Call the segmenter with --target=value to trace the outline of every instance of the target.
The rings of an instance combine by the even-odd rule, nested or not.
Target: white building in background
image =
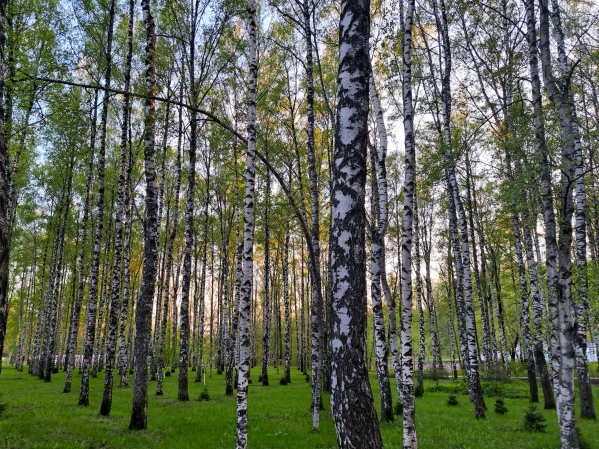
[[[590,362],[598,362],[597,344],[594,342],[587,342],[587,361]]]

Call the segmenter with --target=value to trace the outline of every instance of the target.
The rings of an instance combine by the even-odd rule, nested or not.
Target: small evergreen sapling
[[[447,404],[449,406],[456,406],[460,403],[458,403],[456,395],[452,394],[451,393],[448,397]]]
[[[504,399],[498,398],[495,403],[495,413],[502,415],[506,414],[508,411],[503,400]]]
[[[210,396],[207,387],[205,387],[203,391],[200,394],[200,395],[198,399],[200,402],[203,401],[208,401],[210,400]]]
[[[398,401],[395,406],[394,409],[395,414],[398,415],[403,415],[403,404],[399,401]]]
[[[531,403],[529,407],[525,412],[524,420],[523,425],[524,430],[534,432],[545,432],[545,428],[548,426],[545,423],[546,419],[541,412],[537,410],[537,406]]]
[[[280,385],[282,385],[286,386],[288,383],[286,379],[284,378],[286,377],[282,377],[280,380]]]

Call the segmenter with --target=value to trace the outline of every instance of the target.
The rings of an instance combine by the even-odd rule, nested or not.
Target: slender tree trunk
[[[420,232],[417,194],[415,188],[414,197],[414,211],[413,224],[414,246],[415,251],[414,256],[414,266],[416,282],[417,303],[419,319],[419,356],[418,361],[417,388],[422,395],[424,392],[423,375],[425,355],[425,326],[424,311],[422,301],[421,261],[420,256]]]
[[[528,289],[526,280],[526,276],[522,251],[522,246],[518,214],[515,210],[515,204],[512,204],[513,214],[512,220],[513,222],[513,229],[516,253],[516,258],[518,266],[519,283],[521,299],[522,323],[523,326],[522,333],[521,356],[526,359],[529,385],[529,394],[530,402],[538,403],[538,389],[536,381],[534,355],[531,335],[530,330],[530,313]]]
[[[551,409],[555,408],[555,404],[551,387],[551,380],[546,364],[543,346],[543,329],[542,329],[544,317],[545,303],[540,297],[538,285],[537,265],[534,256],[533,243],[528,219],[524,219],[524,240],[526,252],[533,311],[533,322],[535,330],[533,338],[533,344],[534,360],[536,365],[536,369],[539,374],[544,398],[544,409]],[[527,217],[532,214],[526,213]],[[536,225],[536,220],[532,223]]]
[[[144,227],[144,251],[142,281],[142,286],[136,308],[134,353],[135,367],[135,374],[132,411],[130,425],[130,430],[147,428],[147,403],[148,380],[147,361],[151,332],[152,304],[155,289],[156,265],[158,249],[159,225],[157,220],[158,210],[158,189],[156,177],[155,156],[155,102],[153,98],[156,94],[155,58],[156,48],[156,40],[155,23],[151,13],[149,0],[142,0],[142,7],[146,36],[145,54],[144,58],[146,87],[144,145],[144,169],[146,181],[146,209]]]
[[[5,110],[6,104],[4,96],[4,89],[0,89],[0,355],[3,351],[9,310],[8,304],[9,292],[9,265],[10,243],[9,235],[10,231],[9,215],[10,203],[10,193],[9,160],[8,143],[5,138]],[[4,53],[6,45],[6,12],[7,0],[0,0],[0,86],[4,86],[5,80],[5,60]],[[2,366],[2,362],[0,359],[0,373]]]
[[[417,449],[417,438],[415,418],[415,406],[413,372],[412,320],[413,295],[412,282],[412,247],[415,192],[416,192],[416,168],[414,122],[414,112],[412,94],[412,44],[413,22],[415,11],[415,0],[410,0],[406,5],[405,16],[402,17],[403,45],[402,57],[403,83],[402,89],[405,149],[404,172],[404,196],[402,230],[401,247],[401,359],[402,363],[401,376],[402,389],[401,394],[401,402],[403,406],[403,449]]]
[[[59,308],[57,304],[61,296],[60,291],[61,272],[63,263],[64,243],[64,239],[66,224],[69,215],[74,161],[74,156],[72,156],[67,174],[67,181],[66,192],[62,200],[63,202],[59,209],[58,215],[60,222],[55,245],[57,248],[55,266],[55,278],[49,286],[49,294],[46,306],[48,310],[46,326],[43,339],[45,359],[42,359],[44,370],[43,377],[45,382],[50,382],[51,378],[52,370],[54,366],[54,355],[56,344],[57,334],[59,327],[57,321],[57,312]]]
[[[185,218],[185,249],[183,267],[183,276],[180,317],[180,337],[178,391],[178,400],[189,401],[188,384],[189,329],[189,302],[191,279],[191,260],[194,241],[194,197],[195,193],[197,130],[197,114],[196,110],[191,110],[190,125],[189,164],[187,200]],[[191,17],[195,19],[192,27],[189,64],[192,106],[195,106],[197,101],[195,73],[195,54],[196,16],[195,5],[192,1],[192,12]]]
[[[243,277],[240,304],[240,355],[237,405],[236,449],[247,449],[247,407],[248,381],[250,362],[250,328],[251,306],[253,275],[254,211],[255,169],[256,121],[257,78],[258,74],[256,8],[255,0],[248,0],[248,20],[249,68],[247,133],[248,139],[246,162],[244,212]]]
[[[262,367],[261,382],[263,386],[269,386],[268,369],[270,350],[271,312],[270,281],[271,276],[270,271],[270,231],[269,220],[270,198],[270,173],[267,172],[265,182],[266,186],[265,197],[264,228],[264,286],[263,309],[262,362]],[[268,150],[266,150],[265,154],[268,159]]]
[[[548,291],[548,304],[550,325],[548,345],[551,353],[551,364],[562,449],[577,449],[579,445],[575,426],[573,371],[574,364],[573,331],[573,323],[571,311],[571,258],[570,254],[571,234],[571,213],[572,209],[571,190],[567,176],[562,175],[562,189],[560,201],[560,237],[558,245],[556,234],[556,222],[553,209],[553,198],[551,184],[551,179],[542,113],[542,101],[538,68],[534,0],[527,0],[527,29],[534,109],[535,109],[535,131],[540,159],[541,185],[543,200],[543,212],[545,224],[546,261]],[[572,118],[571,109],[561,100],[559,90],[553,78],[551,61],[548,0],[539,0],[540,16],[540,37],[539,46],[544,84],[551,101],[558,107],[563,126],[568,126],[568,118]],[[572,174],[573,170],[567,168],[567,158],[572,156],[569,150],[569,136],[564,136],[562,170]],[[559,269],[555,264],[559,257]]]
[[[444,0],[440,0],[441,21],[437,25],[443,41],[443,48],[444,72],[442,80],[443,125],[445,150],[443,158],[446,166],[449,199],[450,203],[454,203],[458,215],[461,234],[461,251],[463,276],[465,316],[467,337],[467,367],[471,398],[474,402],[476,419],[485,418],[485,408],[479,376],[477,346],[476,328],[470,267],[470,255],[467,221],[458,188],[454,165],[450,160],[451,140],[450,120],[451,112],[451,102],[450,77],[452,68],[450,44],[446,9]],[[460,256],[456,254],[456,267]]]
[[[379,383],[381,400],[381,421],[394,421],[388,370],[388,350],[383,309],[381,299],[381,285],[385,291],[385,296],[389,307],[390,302],[386,274],[384,245],[388,221],[388,202],[386,169],[387,135],[383,113],[372,72],[369,77],[369,94],[376,120],[378,139],[378,146],[371,148],[372,174],[372,189],[371,258],[371,295],[375,324],[376,357],[377,361],[377,375]],[[393,362],[396,374],[396,385],[401,385],[397,382],[400,369],[399,351],[397,349],[397,340],[394,303],[389,308],[390,334]]]
[[[308,0],[304,0],[303,7],[304,28],[306,49],[307,111],[307,123],[308,171],[310,183],[311,227],[310,231],[313,256],[309,260],[312,284],[311,332],[312,342],[312,371],[311,375],[312,387],[313,429],[318,429],[320,420],[323,357],[324,347],[323,337],[324,333],[323,324],[323,316],[324,312],[322,292],[320,277],[320,230],[319,191],[316,163],[314,135],[314,91],[313,68],[313,48],[311,20],[311,13],[312,3]]]
[[[202,261],[202,265],[200,279],[200,299],[199,336],[197,362],[198,360],[198,368],[196,371],[196,375],[195,382],[201,382],[203,378],[201,378],[204,365],[203,356],[204,339],[205,317],[206,285],[206,273],[208,258],[207,259],[208,237],[209,209],[210,201],[210,158],[208,154],[206,157],[206,201],[204,207],[205,214],[203,228],[203,238]]]
[[[284,315],[285,313],[285,331],[284,354],[284,378],[287,383],[291,383],[290,371],[291,357],[291,321],[290,304],[289,281],[289,255],[290,237],[289,228],[286,226],[283,254],[283,265],[282,269],[283,285]]]
[[[96,218],[94,242],[90,271],[89,298],[86,313],[86,333],[82,369],[82,376],[79,399],[79,405],[89,406],[89,377],[92,361],[96,323],[96,316],[98,297],[98,290],[100,259],[102,248],[102,233],[103,229],[105,188],[104,183],[105,172],[107,119],[109,104],[109,93],[105,90],[103,100],[99,140],[100,145],[97,164],[98,184]],[[115,14],[115,0],[110,0],[109,21],[107,38],[106,57],[105,88],[110,90],[112,74],[112,49]]]
[[[65,381],[63,392],[68,394],[71,390],[72,377],[75,363],[80,317],[85,285],[85,276],[84,271],[87,237],[87,233],[91,201],[92,186],[96,131],[98,93],[97,89],[94,93],[93,117],[91,129],[90,154],[86,184],[86,193],[81,228],[81,249],[77,268],[78,286],[77,296],[75,300],[69,332],[67,366]]]
[[[126,222],[125,213],[128,184],[128,166],[127,162],[128,146],[129,106],[129,95],[124,98],[120,148],[120,166],[118,178],[118,184],[117,205],[115,221],[115,246],[112,277],[110,311],[105,378],[102,404],[100,410],[100,415],[108,416],[111,410],[114,370],[116,366],[116,357],[117,341],[119,330],[119,319],[121,315],[123,298],[121,297],[123,254],[126,250],[122,247]],[[129,92],[130,84],[132,57],[132,40],[133,34],[134,4],[132,0],[129,4],[128,45],[125,73],[125,91]]]

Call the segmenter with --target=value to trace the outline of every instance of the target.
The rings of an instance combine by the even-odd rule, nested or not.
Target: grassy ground
[[[216,375],[206,381],[211,400],[207,402],[180,402],[176,399],[177,375],[165,378],[164,397],[154,396],[155,382],[150,383],[148,431],[128,431],[132,389],[115,389],[112,415],[106,418],[98,415],[103,385],[103,375],[91,380],[90,407],[77,407],[79,379],[76,375],[71,394],[62,393],[64,373],[55,374],[50,384],[5,366],[0,377],[0,424],[0,448],[80,448],[84,449],[133,448],[232,448],[235,444],[235,397],[224,396],[224,375]],[[473,408],[465,395],[457,395],[459,405],[451,408],[446,405],[449,389],[460,390],[460,384],[441,380],[436,392],[429,391],[436,384],[426,381],[424,397],[416,399],[419,447],[424,449],[525,448],[551,449],[560,447],[555,411],[543,412],[548,424],[546,433],[531,433],[520,430],[528,400],[517,396],[526,396],[527,385],[519,380],[503,385],[485,384],[485,394],[502,393],[509,412],[503,416],[493,413],[495,398],[486,396],[487,419],[478,421],[473,418]],[[324,396],[327,411],[322,412],[320,431],[311,431],[310,394],[309,385],[297,370],[292,370],[292,384],[285,386],[279,385],[280,374],[271,373],[271,386],[263,387],[257,382],[259,371],[255,368],[251,374],[254,383],[249,386],[249,445],[253,448],[335,448],[336,444],[333,422],[328,412],[328,396]],[[381,425],[386,448],[400,448],[402,437],[401,418],[394,423]],[[591,448],[599,449],[599,422],[579,421],[581,432]],[[190,383],[190,396],[196,400],[204,388],[202,384]],[[595,403],[599,408],[599,388],[595,387]],[[378,402],[377,386],[373,376],[373,389]]]

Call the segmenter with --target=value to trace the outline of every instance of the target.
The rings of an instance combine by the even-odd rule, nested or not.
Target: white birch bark
[[[91,201],[91,193],[93,178],[93,171],[95,147],[97,113],[98,91],[96,90],[94,94],[94,103],[90,142],[90,157],[86,182],[86,194],[82,221],[81,240],[82,244],[77,267],[78,285],[77,296],[73,307],[72,320],[69,332],[67,367],[64,387],[63,392],[68,394],[71,390],[72,377],[75,364],[75,359],[79,329],[80,317],[85,285],[85,278],[84,269],[86,249],[87,234]]]
[[[404,197],[401,248],[401,345],[400,351],[402,364],[401,373],[401,402],[403,406],[403,449],[417,449],[417,439],[415,419],[415,406],[412,357],[412,330],[411,326],[413,301],[412,276],[412,248],[414,201],[416,183],[415,174],[416,166],[414,134],[414,113],[412,95],[412,40],[413,22],[415,11],[415,1],[411,0],[406,3],[405,19],[402,15],[403,44],[402,59],[403,83],[402,88],[405,156],[404,169]]]
[[[86,313],[86,332],[82,368],[82,376],[79,399],[79,405],[89,405],[89,377],[92,361],[96,323],[96,317],[100,261],[100,256],[102,249],[102,237],[104,213],[104,179],[106,148],[107,119],[109,103],[108,92],[104,90],[104,97],[101,118],[101,123],[99,139],[100,143],[97,166],[98,180],[95,233],[90,273],[89,298]],[[112,48],[115,8],[115,0],[111,0],[110,4],[108,33],[107,38],[106,58],[105,89],[111,88],[112,68]]]
[[[370,145],[372,172],[371,177],[372,191],[371,210],[372,208],[370,229],[371,237],[371,300],[373,309],[375,330],[374,334],[377,378],[379,384],[381,407],[381,421],[390,422],[394,421],[388,370],[388,349],[384,316],[381,295],[382,273],[386,268],[384,264],[384,242],[388,219],[387,183],[385,162],[387,147],[387,137],[383,114],[372,73],[369,78],[369,94],[377,124],[378,143],[376,146]],[[398,356],[397,349],[394,354]],[[396,338],[396,332],[393,336]]]
[[[248,379],[250,364],[250,325],[253,273],[254,213],[255,167],[256,131],[256,104],[258,67],[257,52],[257,42],[256,5],[255,0],[248,0],[248,23],[249,71],[248,94],[248,124],[247,128],[248,138],[245,179],[243,250],[243,279],[241,288],[240,309],[239,321],[240,325],[240,354],[237,405],[236,449],[247,449],[247,411]]]
[[[336,429],[338,446],[343,449],[358,448],[382,448],[382,441],[367,372],[365,342],[366,325],[365,232],[365,200],[368,99],[369,55],[369,0],[351,1],[345,0],[341,2],[338,87],[337,125],[335,135],[335,150],[333,168],[331,257],[332,283],[332,298],[330,324],[331,374],[331,410]]]
[[[550,37],[548,0],[539,0],[540,18],[539,46],[544,84],[550,99],[557,107],[563,131],[562,166],[562,182],[560,220],[560,239],[556,241],[556,221],[554,216],[551,187],[551,181],[542,116],[542,101],[540,93],[540,84],[536,59],[537,51],[534,0],[528,0],[527,5],[527,20],[530,62],[533,91],[533,102],[535,109],[535,123],[537,142],[541,160],[541,183],[543,194],[543,210],[546,232],[546,266],[547,270],[549,318],[550,323],[549,340],[552,373],[562,449],[575,449],[579,447],[577,434],[575,428],[573,371],[574,367],[573,327],[571,296],[571,261],[570,248],[572,237],[571,219],[573,206],[568,173],[573,175],[571,131],[572,111],[561,91],[565,86],[558,87],[552,72],[552,58],[550,50]],[[559,56],[565,70],[564,52],[559,50]],[[561,31],[558,26],[556,32]]]
[[[156,44],[156,32],[154,19],[151,13],[150,0],[142,0],[142,7],[146,36],[144,60],[146,93],[144,124],[144,171],[146,182],[146,186],[144,234],[144,252],[142,278],[142,286],[136,306],[134,351],[135,369],[131,419],[129,427],[131,430],[147,428],[148,386],[148,370],[147,363],[151,333],[152,304],[154,295],[155,286],[159,231],[158,214],[158,190],[155,160],[155,136],[156,114],[155,106],[156,84],[155,62]]]

